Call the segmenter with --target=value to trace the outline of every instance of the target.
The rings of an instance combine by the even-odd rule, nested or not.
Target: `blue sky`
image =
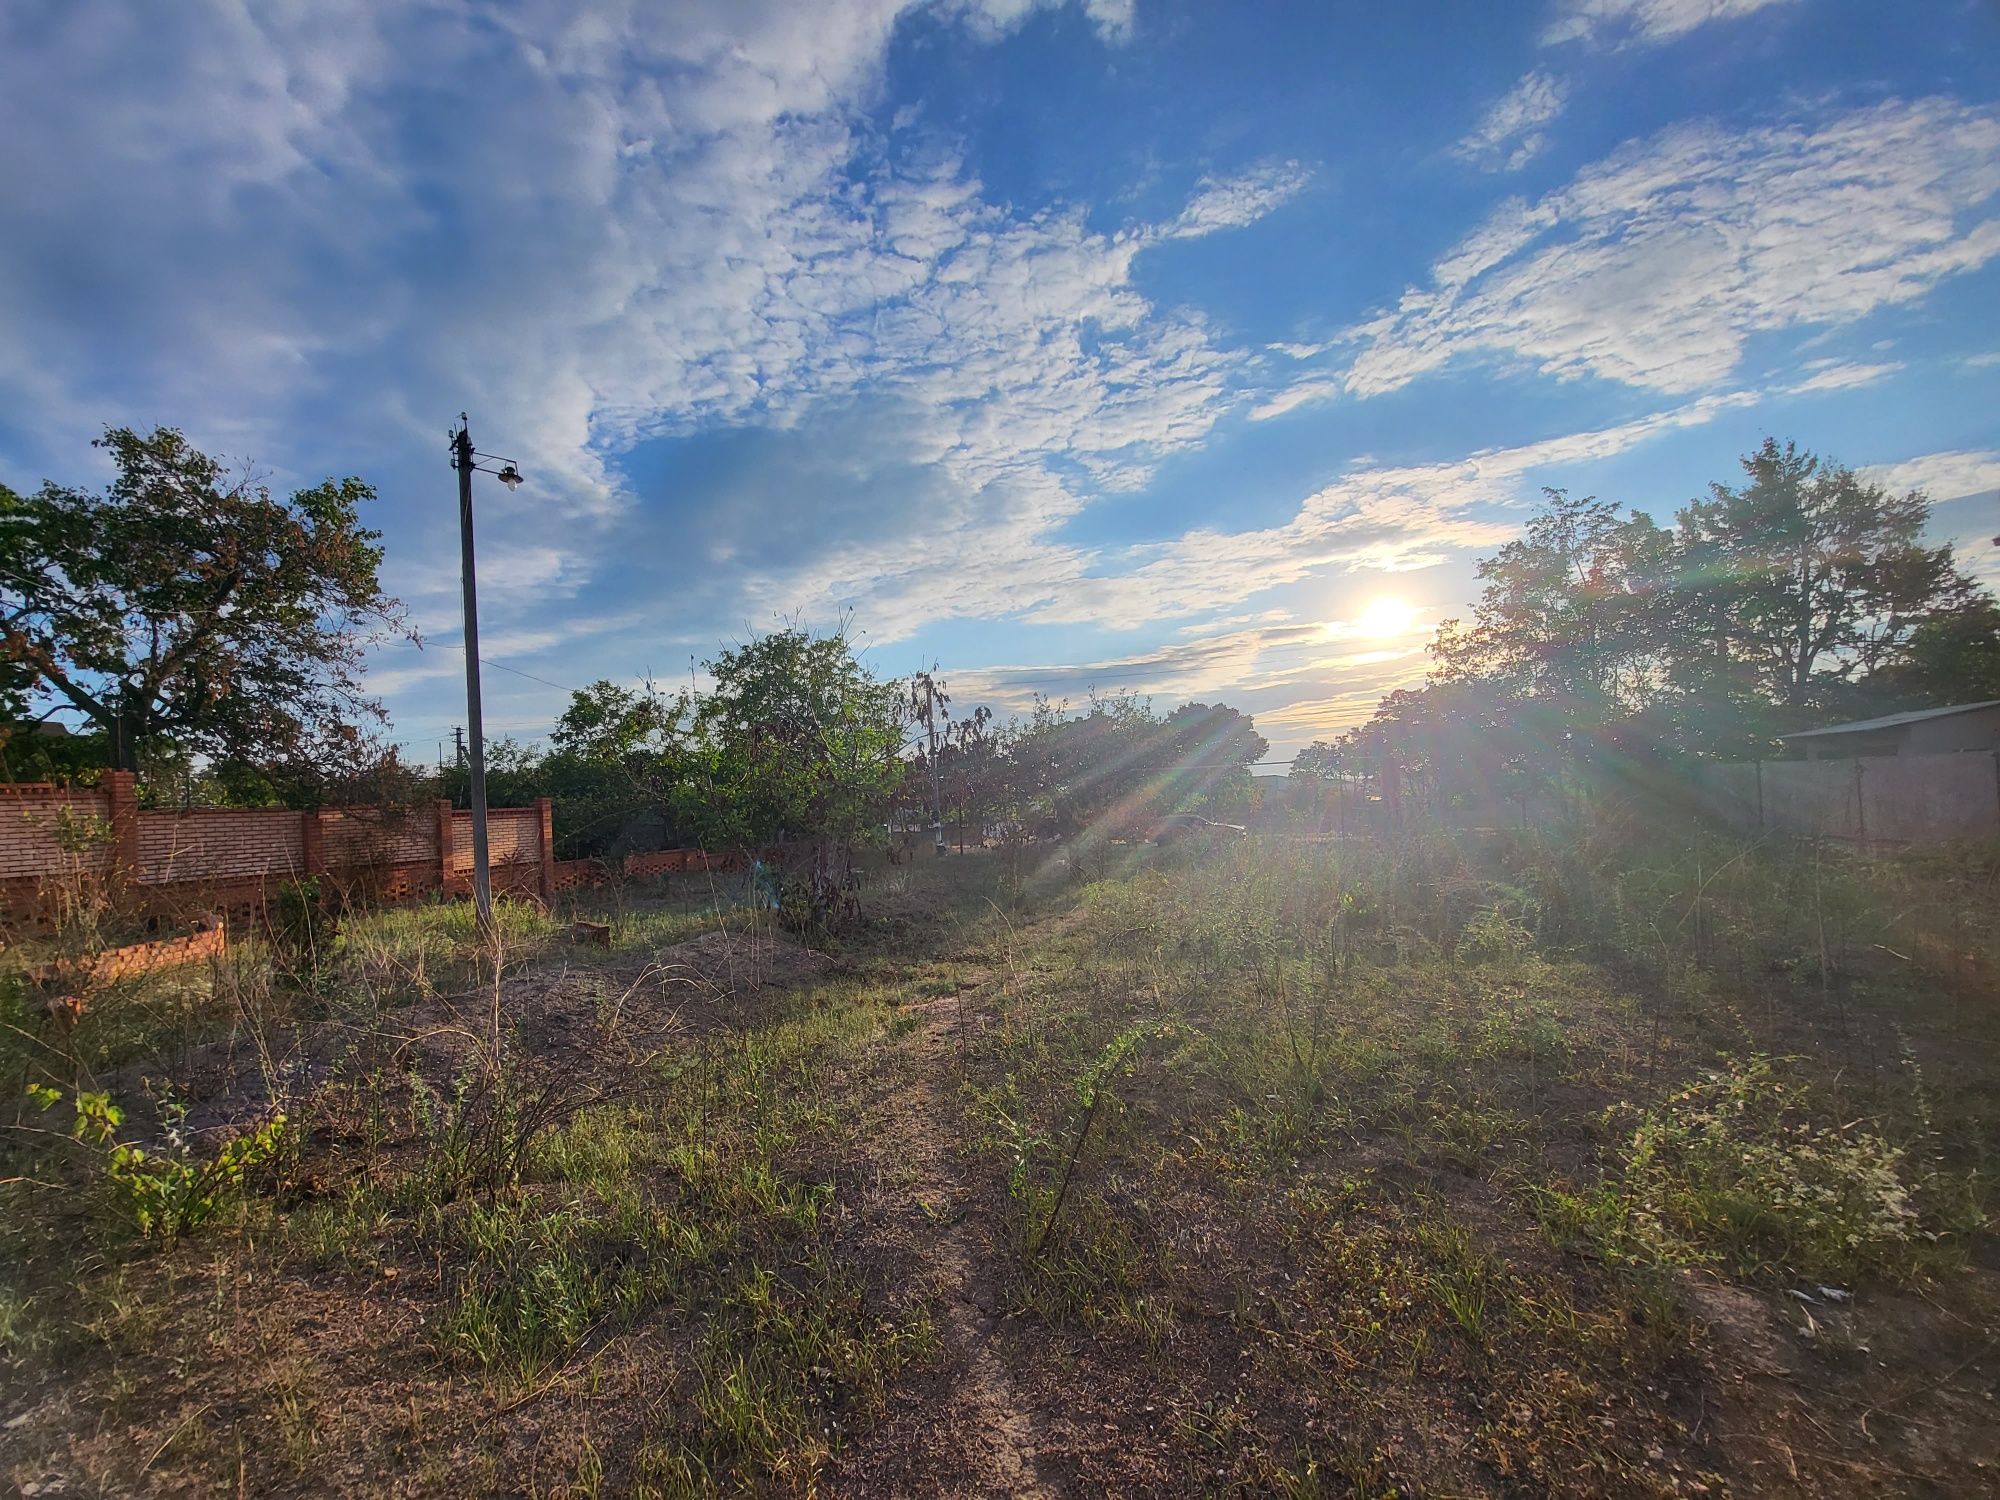
[[[352,471],[378,485],[388,576],[428,643],[382,651],[372,674],[401,739],[426,758],[462,718],[454,493],[444,434],[462,408],[481,447],[520,460],[528,485],[480,490],[484,655],[491,732],[535,737],[587,680],[682,679],[718,646],[787,619],[851,625],[886,674],[938,661],[960,706],[1115,688],[1243,706],[1284,753],[1363,718],[1379,694],[1421,675],[1430,627],[1469,604],[1475,560],[1516,532],[1542,485],[1565,485],[1666,515],[1772,433],[1934,497],[1936,529],[1991,578],[2000,503],[2000,8],[1975,0],[1539,0],[1510,6],[851,0],[800,3],[138,4],[18,0],[1,11],[0,478],[99,482],[88,439],[105,424],[169,424],[292,485]]]

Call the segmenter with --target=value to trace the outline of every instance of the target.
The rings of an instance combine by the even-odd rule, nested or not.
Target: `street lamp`
[[[475,557],[471,475],[476,470],[493,474],[511,492],[524,481],[515,462],[476,453],[472,445],[466,415],[461,413],[460,426],[449,434],[452,467],[457,471],[462,554],[463,636],[466,659],[469,753],[469,794],[473,834],[473,888],[478,925],[483,938],[492,936],[492,911],[477,620]]]

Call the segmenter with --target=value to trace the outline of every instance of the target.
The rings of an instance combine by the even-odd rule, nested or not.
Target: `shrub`
[[[1904,1177],[1904,1151],[1859,1124],[1817,1125],[1806,1116],[1804,1090],[1780,1080],[1767,1057],[1727,1061],[1654,1108],[1615,1107],[1634,1122],[1624,1150],[1618,1231],[1634,1257],[1682,1262],[1725,1261],[1744,1274],[1773,1274],[1835,1279],[1894,1267],[1917,1233],[1917,1208]]]
[[[302,979],[318,974],[332,953],[338,933],[338,917],[325,899],[318,877],[287,880],[278,886],[267,906],[273,946],[287,969]]]
[[[170,1097],[160,1105],[164,1136],[162,1148],[153,1151],[115,1138],[124,1115],[104,1091],[78,1090],[69,1137],[92,1156],[115,1213],[142,1236],[168,1242],[203,1225],[240,1199],[251,1170],[276,1160],[287,1141],[287,1119],[277,1112],[256,1126],[227,1140],[213,1158],[197,1157],[185,1133],[186,1108]],[[27,1094],[45,1111],[65,1097],[59,1089],[31,1083]]]

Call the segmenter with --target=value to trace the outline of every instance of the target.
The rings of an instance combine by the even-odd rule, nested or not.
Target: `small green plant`
[[[1037,1188],[1037,1183],[1045,1174],[1040,1158],[1057,1149],[1056,1143],[1030,1126],[1025,1113],[1000,1105],[994,1110],[1011,1163],[1009,1182],[1011,1195],[1025,1206],[1031,1223],[1040,1199],[1050,1202],[1038,1228],[1028,1238],[1029,1259],[1038,1258],[1051,1240],[1067,1200],[1077,1164],[1105,1101],[1113,1096],[1116,1082],[1133,1072],[1142,1043],[1172,1030],[1163,1025],[1142,1023],[1127,1028],[1109,1041],[1097,1057],[1077,1075],[1070,1092],[1077,1122],[1064,1154],[1053,1191]]]
[[[338,916],[326,900],[318,877],[307,877],[285,881],[277,886],[266,906],[273,946],[284,966],[303,983],[320,974],[331,957],[338,934]]]
[[[539,1143],[596,1100],[597,1095],[564,1070],[534,1063],[526,1057],[509,1055],[496,1067],[483,1061],[461,1069],[451,1080],[449,1092],[434,1086],[414,1067],[408,1075],[411,1118],[415,1131],[430,1143],[422,1167],[407,1184],[418,1201],[449,1202],[472,1194],[488,1197],[519,1184]]]
[[[125,1116],[104,1091],[80,1090],[74,1095],[70,1138],[92,1155],[116,1213],[143,1237],[169,1242],[203,1225],[240,1199],[251,1170],[275,1161],[287,1143],[287,1119],[281,1111],[225,1142],[214,1158],[197,1157],[186,1136],[186,1107],[170,1095],[160,1105],[164,1145],[155,1152],[115,1138]],[[27,1094],[44,1112],[64,1100],[61,1089],[30,1083]]]
[[[1904,1176],[1905,1152],[1859,1124],[1817,1125],[1807,1117],[1804,1089],[1781,1080],[1766,1056],[1746,1060],[1728,1060],[1652,1109],[1613,1108],[1633,1121],[1623,1160],[1618,1234],[1631,1258],[1676,1262],[1727,1261],[1742,1273],[1839,1278],[1895,1267],[1918,1234],[1918,1210]]]

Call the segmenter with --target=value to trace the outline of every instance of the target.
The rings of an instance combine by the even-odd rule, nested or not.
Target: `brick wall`
[[[0,924],[14,927],[48,925],[67,891],[90,890],[110,896],[131,915],[156,918],[219,910],[238,921],[256,917],[271,887],[287,879],[316,875],[351,900],[408,900],[441,888],[460,895],[470,890],[471,814],[441,803],[412,809],[357,808],[306,812],[260,809],[139,810],[127,773],[107,773],[97,789],[0,785]],[[556,888],[552,822],[546,800],[533,808],[489,810],[489,850],[495,890],[553,898]]]
[[[419,899],[429,893],[470,894],[471,814],[440,803],[406,809],[354,808],[302,813],[267,809],[209,809],[155,812],[135,808],[129,775],[108,772],[100,789],[0,785],[0,926],[46,925],[60,889],[95,883],[136,916],[173,920],[215,911],[238,923],[256,919],[272,887],[285,880],[313,875],[348,900],[371,902]],[[489,810],[489,854],[494,892],[530,894],[550,902],[558,892],[681,871],[724,871],[741,867],[741,855],[682,849],[633,854],[616,863],[593,860],[555,861],[551,807],[544,798],[535,808]]]
[[[375,808],[325,810],[319,814],[324,862],[330,869],[354,866],[436,863],[436,821],[431,807],[386,810]]]
[[[0,881],[41,878],[50,874],[77,871],[108,872],[112,856],[108,798],[96,790],[31,787],[0,794]]]
[[[610,863],[599,859],[578,859],[556,862],[553,872],[553,884],[558,891],[582,888],[597,888],[610,884],[619,874]]]
[[[540,817],[537,808],[521,809],[490,809],[488,817],[489,864],[493,866],[522,862],[535,862],[539,859]],[[470,813],[460,813],[455,817],[453,832],[453,874],[469,875],[473,863]]]
[[[538,812],[534,809],[493,810],[489,815],[489,860],[494,865],[538,862],[539,856],[540,824]]]
[[[220,956],[226,949],[225,931],[219,926],[212,926],[172,939],[124,946],[92,954],[70,965],[46,965],[30,972],[38,983],[69,988],[87,983],[93,986],[151,971]]]
[[[298,812],[257,809],[208,809],[185,812],[139,812],[137,881],[144,886],[184,882],[298,878],[306,873],[301,816]]]

